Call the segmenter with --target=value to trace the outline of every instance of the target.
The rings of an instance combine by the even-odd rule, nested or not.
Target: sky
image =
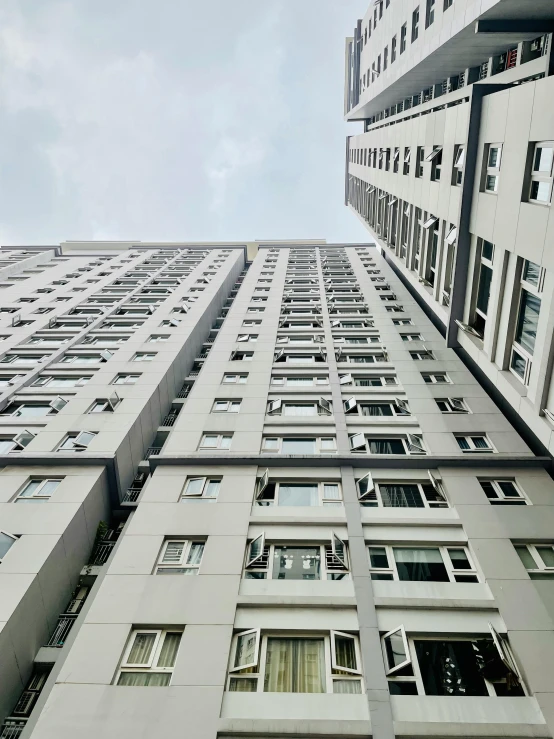
[[[344,41],[367,8],[368,0],[0,0],[0,244],[52,244],[71,239],[178,240],[235,240],[325,238],[329,242],[368,242],[368,233],[344,204],[345,136],[360,132],[362,124],[343,121]]]

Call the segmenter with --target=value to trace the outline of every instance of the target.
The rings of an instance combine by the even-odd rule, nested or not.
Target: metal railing
[[[18,720],[6,719],[6,720],[0,729],[0,739],[18,739],[20,736],[27,722],[23,720]]]
[[[67,637],[72,628],[77,617],[77,614],[64,614],[59,617],[56,627],[50,638],[44,646],[60,648],[64,646]]]
[[[144,487],[131,487],[127,489],[127,490],[121,502],[136,502],[143,488]]]
[[[147,459],[152,456],[156,456],[160,454],[161,450],[161,447],[149,447],[146,451],[145,458]]]
[[[178,412],[174,412],[176,413],[170,413],[166,415],[162,421],[161,425],[164,426],[169,426],[169,427],[173,426],[178,416]]]
[[[192,385],[184,385],[181,389],[177,394],[177,398],[186,398],[190,394],[191,386]]]
[[[96,548],[93,553],[88,563],[88,566],[100,566],[104,565],[107,561],[115,545],[115,541],[102,541]]]

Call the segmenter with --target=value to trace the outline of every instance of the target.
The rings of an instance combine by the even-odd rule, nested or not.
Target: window
[[[230,434],[204,434],[199,445],[199,449],[218,449],[227,450],[231,447],[232,435]]]
[[[374,482],[371,472],[366,472],[356,483],[360,505],[364,507],[402,507],[431,508],[448,507],[448,502],[446,498],[440,478],[428,471],[429,482],[392,482],[380,483]]]
[[[466,436],[454,435],[460,449],[466,453],[490,452],[494,451],[488,439],[485,435],[468,435]]]
[[[423,163],[424,159],[424,147],[418,146],[416,150],[415,176],[418,178],[422,178],[424,173]]]
[[[3,561],[5,556],[18,537],[9,533],[5,531],[0,531],[0,565]]]
[[[419,6],[412,12],[412,26],[411,39],[411,43],[413,43],[417,40],[419,33]]]
[[[434,23],[435,5],[435,0],[427,0],[426,5],[426,18],[425,27],[427,28]]]
[[[366,375],[354,376],[348,373],[339,375],[339,383],[342,385],[352,385],[363,387],[377,387],[389,385],[396,385],[398,384],[396,376],[389,375]]]
[[[239,334],[237,337],[236,341],[239,342],[256,342],[258,339],[258,334]]]
[[[531,579],[549,579],[554,576],[554,548],[552,544],[542,543],[538,544],[514,544],[515,549]]]
[[[243,320],[242,325],[243,327],[247,327],[256,326],[261,324],[261,320],[257,320],[253,319],[251,320]]]
[[[343,401],[345,414],[355,414],[368,417],[397,416],[404,416],[411,415],[407,401],[401,398],[397,398],[393,401],[368,401],[357,399],[352,397]]]
[[[58,397],[49,402],[39,403],[11,402],[0,414],[2,416],[8,416],[26,418],[31,418],[40,417],[60,411],[68,402]]]
[[[431,181],[438,181],[440,180],[442,164],[442,147],[434,147],[432,152],[425,158],[425,161],[431,161]]]
[[[462,398],[436,398],[435,401],[442,413],[463,413],[467,414],[469,411],[467,407]]]
[[[445,11],[453,5],[454,0],[444,0],[443,5],[443,11]]]
[[[477,267],[479,274],[475,302],[475,313],[471,326],[480,336],[484,336],[490,296],[490,290],[492,281],[493,271],[494,245],[484,239],[480,239],[478,245],[478,250],[480,250],[480,257]]]
[[[167,539],[164,543],[157,564],[155,573],[159,575],[177,574],[192,575],[197,575],[198,573],[204,551],[205,543],[197,541],[189,541],[182,539]]]
[[[385,669],[389,682],[389,690],[392,695],[480,696],[525,696],[520,675],[506,639],[498,634],[493,626],[489,623],[490,637],[462,637],[408,637],[402,625],[382,636],[382,646]]]
[[[396,455],[417,454],[426,454],[421,435],[415,434],[409,434],[405,437],[388,438],[374,437],[367,437],[361,433],[349,434],[351,451],[362,452],[379,455],[388,454]]]
[[[86,451],[90,443],[96,436],[98,432],[83,431],[79,432],[73,432],[68,434],[57,449],[57,451],[78,452]]]
[[[311,455],[320,453],[333,452],[336,450],[336,439],[333,437],[318,437],[314,438],[304,437],[299,438],[289,437],[264,437],[262,440],[262,452],[293,455]]]
[[[435,359],[432,352],[427,350],[421,351],[411,351],[409,352],[412,359],[416,361],[425,360],[433,360]]]
[[[241,374],[239,375],[235,374],[231,374],[225,373],[222,380],[222,383],[227,384],[245,384],[248,378],[248,374]]]
[[[396,35],[392,37],[391,46],[391,65],[396,60],[397,48],[397,37]]]
[[[118,374],[111,383],[114,384],[127,384],[131,385],[135,384],[140,379],[141,375],[139,374],[128,374]]]
[[[530,503],[516,484],[514,480],[510,479],[479,479],[480,484],[491,505],[527,505]]]
[[[131,361],[136,362],[142,362],[151,361],[158,355],[155,353],[145,353],[139,352],[134,355]]]
[[[96,364],[102,362],[107,362],[113,356],[113,352],[107,350],[94,354],[65,354],[59,361],[63,363],[90,364]]]
[[[465,159],[466,150],[464,145],[455,145],[454,150],[454,157],[452,181],[452,185],[461,186],[463,179],[463,175]]]
[[[25,376],[19,374],[17,375],[0,375],[0,387],[7,387],[12,385],[16,383],[20,379]]]
[[[245,352],[233,351],[230,357],[230,361],[252,361],[254,354],[253,352]]]
[[[133,630],[123,657],[116,685],[125,686],[143,686],[156,687],[169,685],[176,659],[182,635],[182,631],[169,631],[157,629]]]
[[[52,494],[60,484],[61,480],[60,478],[54,479],[34,479],[32,478],[16,496],[15,502],[41,502],[49,500]]]
[[[365,355],[348,355],[343,358],[339,356],[336,361],[345,361],[350,363],[363,364],[368,364],[379,363],[388,361],[388,356],[383,352],[374,352],[376,353]]]
[[[535,145],[532,168],[529,200],[536,203],[549,205],[551,200],[553,175],[554,155],[554,142],[540,142]]]
[[[221,478],[199,477],[189,477],[186,481],[180,500],[182,502],[200,500],[215,501],[219,493]]]
[[[315,632],[309,635],[261,634],[260,629],[251,629],[235,635],[230,665],[228,690],[244,692],[301,693],[362,693],[361,664],[357,637],[348,633],[332,631],[323,634]]]
[[[423,337],[419,334],[413,334],[401,333],[399,335],[402,341],[408,342],[411,341],[418,341],[423,340]]]
[[[169,335],[161,335],[155,334],[157,335],[152,335],[148,338],[148,342],[151,343],[155,343],[168,341],[170,337]]]
[[[444,373],[420,373],[425,383],[430,384],[447,384],[451,383],[450,378]]]
[[[521,281],[518,314],[510,363],[510,369],[519,379],[528,384],[530,376],[539,320],[541,301],[537,294],[542,287],[542,278],[543,270],[535,264],[525,259],[523,267]]]
[[[467,548],[463,546],[410,546],[372,545],[368,547],[371,577],[372,580],[387,580],[433,582],[454,582],[477,583],[479,580]]]
[[[408,24],[404,23],[401,28],[400,41],[400,56],[406,50],[407,42],[407,25]]]
[[[489,144],[485,146],[485,165],[486,169],[485,174],[484,191],[491,193],[496,193],[498,189],[499,173],[501,164],[502,148],[502,144]]]
[[[213,404],[211,412],[226,413],[238,413],[240,410],[241,400],[234,400],[216,399]]]
[[[329,378],[326,376],[280,376],[271,376],[271,384],[275,385],[295,387],[302,387],[318,385],[329,385]]]
[[[92,405],[87,412],[90,413],[114,412],[117,407],[122,401],[122,400],[115,391],[111,396],[107,398],[97,399]]]
[[[307,547],[297,544],[271,544],[266,542],[265,533],[261,533],[247,545],[244,575],[245,579],[310,580],[343,580],[349,578],[349,570],[346,544],[334,532],[329,544],[319,544],[311,542]]]
[[[0,359],[0,363],[9,363],[17,365],[30,365],[35,364],[42,361],[48,357],[48,355],[24,354],[20,355],[16,354],[6,354]]]

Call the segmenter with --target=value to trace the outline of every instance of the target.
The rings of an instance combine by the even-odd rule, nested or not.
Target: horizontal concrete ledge
[[[155,470],[157,466],[215,465],[274,467],[317,467],[334,468],[344,466],[377,469],[425,469],[441,467],[502,468],[509,467],[546,468],[550,466],[551,461],[549,457],[486,454],[461,456],[457,457],[427,455],[423,456],[395,455],[372,456],[368,455],[280,455],[258,454],[250,455],[234,454],[199,454],[165,455],[161,454],[148,460],[151,469]]]
[[[340,721],[331,720],[299,719],[292,720],[288,719],[231,719],[221,718],[218,723],[218,739],[234,739],[238,737],[247,737],[256,739],[273,735],[297,737],[309,735],[310,739],[335,739],[340,736],[340,739],[355,739],[371,737],[371,726],[369,722],[344,719]]]
[[[250,607],[255,608],[266,605],[272,608],[303,608],[307,606],[312,608],[345,607],[356,607],[357,601],[355,597],[329,597],[326,593],[319,597],[315,596],[293,596],[273,595],[261,596],[239,595],[237,599],[237,605],[246,608]],[[490,610],[496,610],[492,606]]]
[[[14,454],[13,453],[0,455],[0,466],[37,466],[41,465],[48,466],[57,466],[61,465],[74,466],[85,466],[89,465],[94,466],[100,465],[105,466],[110,466],[114,464],[115,458],[115,454],[98,455],[98,454],[82,452],[76,453],[40,452],[22,452]]]
[[[456,723],[436,722],[394,721],[394,731],[396,736],[423,737],[438,737],[442,739],[448,737],[456,737],[460,739],[479,738],[485,736],[489,739],[505,739],[509,738],[518,739],[522,737],[545,738],[551,738],[549,730],[545,724],[508,723],[501,724],[493,723],[480,723],[462,722]],[[463,698],[471,704],[471,698]]]

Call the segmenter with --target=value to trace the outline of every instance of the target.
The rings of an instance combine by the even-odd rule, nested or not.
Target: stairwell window
[[[491,193],[497,193],[498,190],[499,176],[502,154],[502,144],[498,143],[485,144],[484,161],[485,165],[484,182],[484,191]]]
[[[194,501],[199,500],[211,502],[216,500],[219,493],[221,482],[221,478],[203,477],[189,477],[187,479],[180,498],[180,502]]]
[[[122,660],[116,684],[122,686],[162,687],[169,686],[183,631],[176,631],[156,629],[137,629],[132,632]]]
[[[237,634],[234,640],[229,670],[228,690],[242,692],[299,693],[339,693],[362,694],[361,661],[357,636],[349,633],[335,631],[302,633],[261,633],[261,629],[250,629]]]
[[[27,482],[23,488],[17,495],[14,502],[44,502],[48,501],[53,493],[57,488],[62,480],[61,478],[48,478],[44,479],[40,478],[33,478]]]
[[[530,505],[529,501],[513,479],[479,479],[479,483],[491,505]]]
[[[552,192],[554,161],[554,142],[540,142],[535,145],[531,175],[531,180],[529,196],[529,201],[544,205],[549,205],[551,201]]]
[[[184,539],[168,539],[165,540],[156,565],[155,574],[162,575],[180,574],[187,575],[197,575],[200,567],[205,546],[205,542],[201,541],[191,541]]]

